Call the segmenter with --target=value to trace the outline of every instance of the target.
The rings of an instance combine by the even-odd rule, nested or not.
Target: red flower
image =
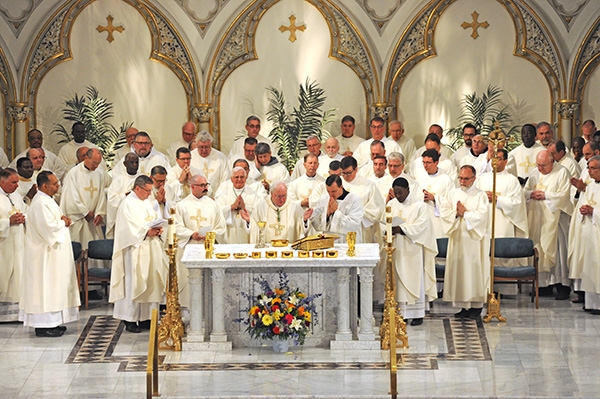
[[[273,333],[277,335],[281,334],[280,333],[280,328],[278,326],[274,326],[273,329]]]
[[[272,312],[274,312],[279,309],[281,308],[277,305],[275,305],[271,307]]]
[[[284,324],[290,325],[294,318],[291,314],[286,314],[286,315],[283,319]]]

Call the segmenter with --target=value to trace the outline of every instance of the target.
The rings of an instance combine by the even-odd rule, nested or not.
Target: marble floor
[[[399,350],[401,362],[397,373],[399,397],[422,398],[600,398],[600,375],[597,371],[600,357],[600,317],[582,311],[581,306],[551,298],[540,298],[540,308],[536,311],[525,294],[502,300],[502,313],[508,320],[504,323],[460,322],[452,318],[454,310],[438,300],[422,326],[407,326],[410,348]],[[185,351],[180,352],[161,351],[161,370],[159,374],[159,393],[165,398],[389,398],[389,372],[385,366],[390,354],[380,351],[332,351],[318,348],[291,348],[289,353],[277,354],[269,347],[235,349],[230,352],[197,352]],[[117,398],[144,397],[146,388],[145,363],[149,333],[129,334],[110,317],[111,306],[95,302],[95,308],[83,312],[80,322],[69,324],[67,333],[61,338],[36,338],[33,331],[17,323],[0,323],[0,398]]]

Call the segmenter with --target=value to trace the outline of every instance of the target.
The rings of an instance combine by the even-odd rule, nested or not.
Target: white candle
[[[386,207],[386,235],[387,243],[390,244],[392,243],[392,220],[391,209],[388,205],[388,207]]]
[[[173,245],[174,243],[175,228],[173,218],[169,219],[169,220],[167,232],[167,241],[168,245]]]

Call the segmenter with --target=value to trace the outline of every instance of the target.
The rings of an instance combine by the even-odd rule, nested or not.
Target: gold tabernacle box
[[[300,250],[309,251],[325,249],[332,248],[334,245],[334,240],[340,236],[332,234],[318,234],[316,235],[308,236],[297,241],[291,244],[291,247],[296,250]]]

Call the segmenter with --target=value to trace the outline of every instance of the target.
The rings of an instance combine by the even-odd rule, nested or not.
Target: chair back
[[[533,240],[526,238],[519,238],[505,237],[503,238],[495,238],[495,249],[494,253],[496,258],[519,258],[532,257],[535,253]]]
[[[437,238],[437,243],[438,253],[436,257],[442,258],[446,258],[447,254],[448,240],[449,239],[445,237],[443,238]]]
[[[76,261],[81,257],[82,253],[82,244],[78,242],[74,241],[71,241],[74,258],[75,262]]]
[[[93,240],[88,243],[88,253],[87,255],[89,259],[111,260],[112,258],[114,243],[114,239],[107,239],[103,240]]]

